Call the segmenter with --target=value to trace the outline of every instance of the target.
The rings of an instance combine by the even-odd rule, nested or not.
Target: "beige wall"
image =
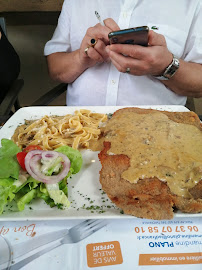
[[[19,11],[60,11],[64,0],[0,0],[0,12]]]

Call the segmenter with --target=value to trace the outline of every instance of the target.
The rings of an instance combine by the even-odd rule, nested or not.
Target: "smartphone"
[[[147,26],[142,26],[138,27],[127,29],[116,31],[110,32],[108,35],[110,43],[111,44],[128,44],[135,45],[148,46],[148,37],[149,27]]]

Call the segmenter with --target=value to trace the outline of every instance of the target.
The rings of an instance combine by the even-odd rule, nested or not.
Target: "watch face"
[[[170,67],[168,74],[171,76],[173,76],[176,71],[177,70],[175,66],[174,65]]]
[[[154,77],[160,80],[168,80],[175,74],[179,67],[179,63],[180,64],[178,59],[174,56],[173,57],[172,63],[166,68],[166,69],[162,76],[156,76]]]

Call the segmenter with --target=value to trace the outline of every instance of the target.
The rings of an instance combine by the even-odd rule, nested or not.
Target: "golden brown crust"
[[[193,197],[194,199],[198,199],[202,198],[202,181],[200,181],[197,185],[190,189],[189,191]]]
[[[100,181],[102,185],[103,190],[107,193],[110,199],[119,207],[123,209],[126,214],[128,214],[143,218],[154,219],[171,219],[173,216],[173,204],[172,197],[166,184],[161,181],[157,179],[145,179],[140,181],[136,184],[132,184],[129,182],[121,178],[122,172],[127,169],[130,165],[128,157],[123,155],[107,155],[106,153],[110,146],[110,142],[104,142],[105,148],[100,152],[99,156],[102,166],[100,173]]]
[[[188,213],[202,213],[202,199],[198,199],[196,200],[192,198],[193,199],[185,199],[181,197],[177,196],[173,196],[173,199],[175,207],[183,212]]]
[[[186,112],[178,112],[160,111],[163,113],[167,115],[169,119],[178,123],[182,123],[194,125],[195,126],[201,130],[202,130],[202,124],[198,116],[195,112],[190,111]],[[114,114],[115,115],[119,113],[121,113],[122,110],[126,110],[140,114],[148,114],[153,112],[157,110],[151,109],[145,109],[134,107],[127,107],[129,108],[125,108],[117,110]]]
[[[193,198],[189,199],[185,199],[179,196],[173,195],[166,183],[156,178],[148,179],[141,179],[136,183],[131,183],[121,177],[122,173],[130,167],[130,158],[123,154],[119,155],[108,155],[107,152],[111,146],[111,142],[104,142],[104,149],[100,152],[99,157],[102,167],[100,174],[100,181],[104,190],[112,201],[119,207],[123,209],[124,213],[143,218],[154,219],[160,220],[161,219],[173,219],[173,208],[175,207],[183,212],[190,213],[202,213],[202,180],[193,188],[189,190]],[[194,125],[198,128],[202,130],[200,121],[198,117],[195,113],[191,112],[175,113],[162,111],[172,120],[181,123]],[[126,108],[130,111],[135,111],[138,113],[149,113],[154,110],[134,108]],[[114,115],[119,113],[123,109],[116,111]]]

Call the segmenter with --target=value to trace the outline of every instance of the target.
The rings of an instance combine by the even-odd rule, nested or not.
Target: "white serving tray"
[[[15,211],[11,208],[7,207],[5,212],[0,217],[0,221],[11,220],[53,220],[76,219],[85,219],[90,218],[94,219],[107,218],[136,218],[121,213],[119,209],[112,203],[111,203],[106,194],[103,194],[99,180],[99,173],[101,166],[98,157],[98,152],[94,152],[90,150],[82,150],[83,164],[81,171],[70,179],[68,185],[68,195],[71,205],[68,209],[64,210],[57,209],[56,207],[51,208],[42,200],[36,200],[25,208],[25,210],[21,212]],[[75,110],[84,109],[88,109],[93,112],[104,113],[112,113],[118,109],[123,108],[123,106],[111,107],[102,106],[76,107],[60,106],[56,107],[48,106],[42,107],[25,107],[17,111],[5,124],[0,131],[0,139],[5,138],[11,139],[12,136],[17,126],[23,124],[25,119],[29,120],[38,119],[45,115],[59,115],[61,116],[70,113],[74,113]],[[142,108],[148,108],[178,112],[188,111],[188,109],[183,106],[165,106],[135,106]],[[202,214],[186,214],[179,212],[175,213],[175,217],[201,217]]]

